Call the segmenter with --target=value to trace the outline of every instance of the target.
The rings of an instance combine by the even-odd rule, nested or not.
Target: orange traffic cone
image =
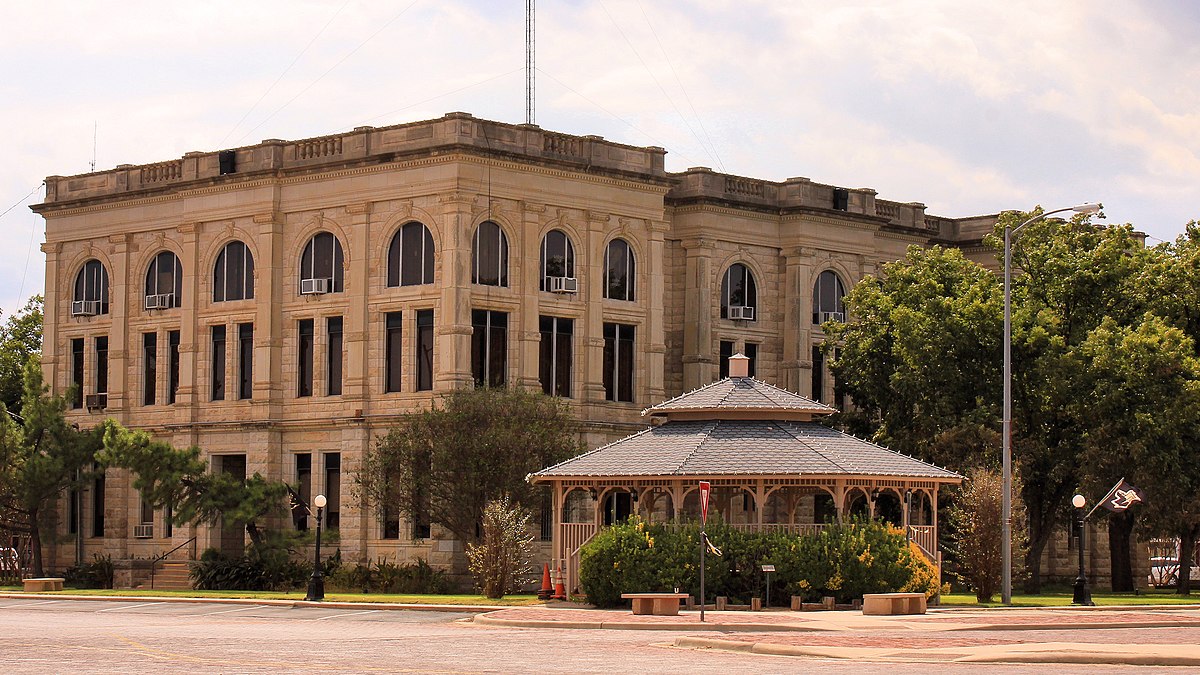
[[[554,589],[554,594],[551,599],[565,600],[567,599],[566,594],[561,567],[557,569],[557,580]]]
[[[551,576],[548,563],[544,563],[544,568],[541,588],[538,592],[537,596],[539,600],[547,600],[551,598],[553,594],[553,591],[551,583]]]

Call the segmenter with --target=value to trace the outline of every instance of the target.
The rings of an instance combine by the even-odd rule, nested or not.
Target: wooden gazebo
[[[816,423],[815,419],[836,411],[830,407],[747,376],[747,358],[739,354],[730,359],[731,376],[643,411],[655,424],[646,430],[530,475],[531,482],[550,485],[552,495],[554,565],[563,571],[568,591],[577,585],[580,548],[605,526],[636,513],[653,522],[699,518],[698,482],[711,482],[710,517],[720,517],[734,527],[756,530],[783,530],[800,534],[814,531],[848,513],[861,513],[894,521],[934,561],[941,559],[937,547],[937,501],[940,487],[962,483],[961,475]]]

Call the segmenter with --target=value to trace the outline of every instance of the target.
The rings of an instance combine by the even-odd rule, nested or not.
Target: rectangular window
[[[339,317],[328,317],[327,322],[327,336],[326,393],[330,396],[342,395],[343,347],[343,318]]]
[[[211,331],[211,400],[225,400],[226,327],[222,325],[213,325]]]
[[[74,388],[71,403],[72,408],[78,409],[82,407],[83,403],[84,371],[85,366],[84,339],[81,338],[71,339],[71,366],[72,378],[71,382]]]
[[[539,320],[541,337],[540,346],[539,371],[543,392],[549,395],[565,397],[571,397],[572,342],[573,330],[573,319],[543,316]]]
[[[380,515],[381,523],[381,539],[399,539],[400,535],[400,525],[399,508],[393,501],[385,504],[381,507]]]
[[[385,392],[388,393],[401,391],[402,377],[402,312],[388,312],[385,317]]]
[[[820,402],[822,401],[825,385],[825,361],[823,353],[820,346],[813,346],[812,351],[811,386],[812,390],[811,395],[812,400]]]
[[[149,406],[155,405],[156,401],[157,375],[157,332],[143,333],[143,404]]]
[[[473,333],[472,338],[472,370],[476,386],[504,387],[506,383],[507,359],[507,333],[508,313],[488,310],[472,310]]]
[[[433,389],[434,320],[434,310],[418,310],[416,314],[417,333],[416,356],[417,378],[416,391],[428,391]]]
[[[104,537],[105,517],[105,478],[103,473],[99,473],[93,482],[92,503],[92,537]]]
[[[751,378],[756,377],[756,365],[758,348],[759,344],[748,342],[744,343],[744,355],[749,359],[748,364],[748,374]]]
[[[340,461],[340,452],[324,453],[325,483],[324,487],[327,500],[324,519],[326,526],[331,529],[337,529],[340,524],[340,476],[341,472]]]
[[[143,499],[141,502],[140,515],[140,524],[145,525],[153,525],[154,521],[154,510],[151,504],[147,500]]]
[[[296,492],[306,505],[312,507],[312,470],[312,453],[296,453],[295,458],[296,474],[298,487]],[[294,525],[297,530],[304,531],[308,530],[308,515],[303,508],[297,508],[292,511]]]
[[[254,327],[252,323],[244,323],[238,325],[238,398],[242,400],[251,399],[253,391],[253,335]]]
[[[298,384],[297,397],[311,397],[313,393],[314,329],[314,321],[310,319],[298,320],[298,359],[297,376]]]
[[[719,348],[719,379],[724,379],[729,377],[729,360],[732,356],[734,352],[734,343],[731,341],[720,341]]]
[[[604,341],[603,365],[604,369],[603,380],[607,401],[633,402],[633,378],[634,362],[633,355],[635,326],[613,323],[605,323],[603,327]]]
[[[73,489],[69,491],[68,511],[68,534],[77,534],[79,531],[79,513],[81,506],[80,493],[79,489]]]
[[[180,380],[180,331],[176,330],[168,332],[169,354],[169,371],[168,394],[167,402],[170,404],[175,404]]]
[[[106,394],[108,390],[108,336],[95,337],[96,371],[96,394]]]
[[[164,509],[164,514],[163,518],[164,524],[164,529],[163,536],[170,539],[173,535],[173,506],[168,502]]]

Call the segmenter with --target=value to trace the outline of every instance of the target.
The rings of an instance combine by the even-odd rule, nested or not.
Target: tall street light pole
[[[1011,504],[1012,482],[1011,447],[1011,243],[1016,234],[1026,226],[1052,215],[1069,211],[1085,214],[1096,214],[1103,208],[1101,203],[1087,203],[1075,206],[1049,211],[1030,218],[1015,228],[1006,227],[1004,234],[1004,299],[1003,378],[1002,476],[1002,536],[1001,547],[1002,569],[1002,603],[1011,604],[1012,587],[1011,570],[1012,561],[1011,538]]]
[[[323,509],[327,503],[326,497],[322,494],[317,494],[312,503],[317,507],[316,520],[316,534],[314,567],[309,582],[305,601],[322,601],[324,597],[324,581],[323,577],[320,551],[321,545],[321,525],[323,513]]]

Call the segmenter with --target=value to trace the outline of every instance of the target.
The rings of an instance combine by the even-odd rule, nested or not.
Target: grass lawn
[[[1128,593],[1116,593],[1092,590],[1092,599],[1097,606],[1136,605],[1169,605],[1200,604],[1200,594],[1185,596],[1176,595],[1172,589],[1142,591],[1140,594]],[[1013,594],[1012,605],[1023,607],[1040,607],[1071,606],[1073,598],[1073,589],[1069,588],[1049,589],[1038,595]],[[990,603],[978,603],[973,593],[951,593],[942,596],[941,606],[994,607],[1003,607],[998,593]]]
[[[326,592],[325,601],[345,602],[450,605],[474,605],[519,606],[541,604],[535,595],[511,595],[498,600],[489,599],[481,595],[420,595],[374,594]],[[156,590],[148,589],[126,590],[100,589],[67,589],[53,594],[88,596],[145,597],[220,598],[285,600],[304,600],[305,590],[289,592],[252,591]],[[0,586],[0,592],[21,592],[21,586]]]

